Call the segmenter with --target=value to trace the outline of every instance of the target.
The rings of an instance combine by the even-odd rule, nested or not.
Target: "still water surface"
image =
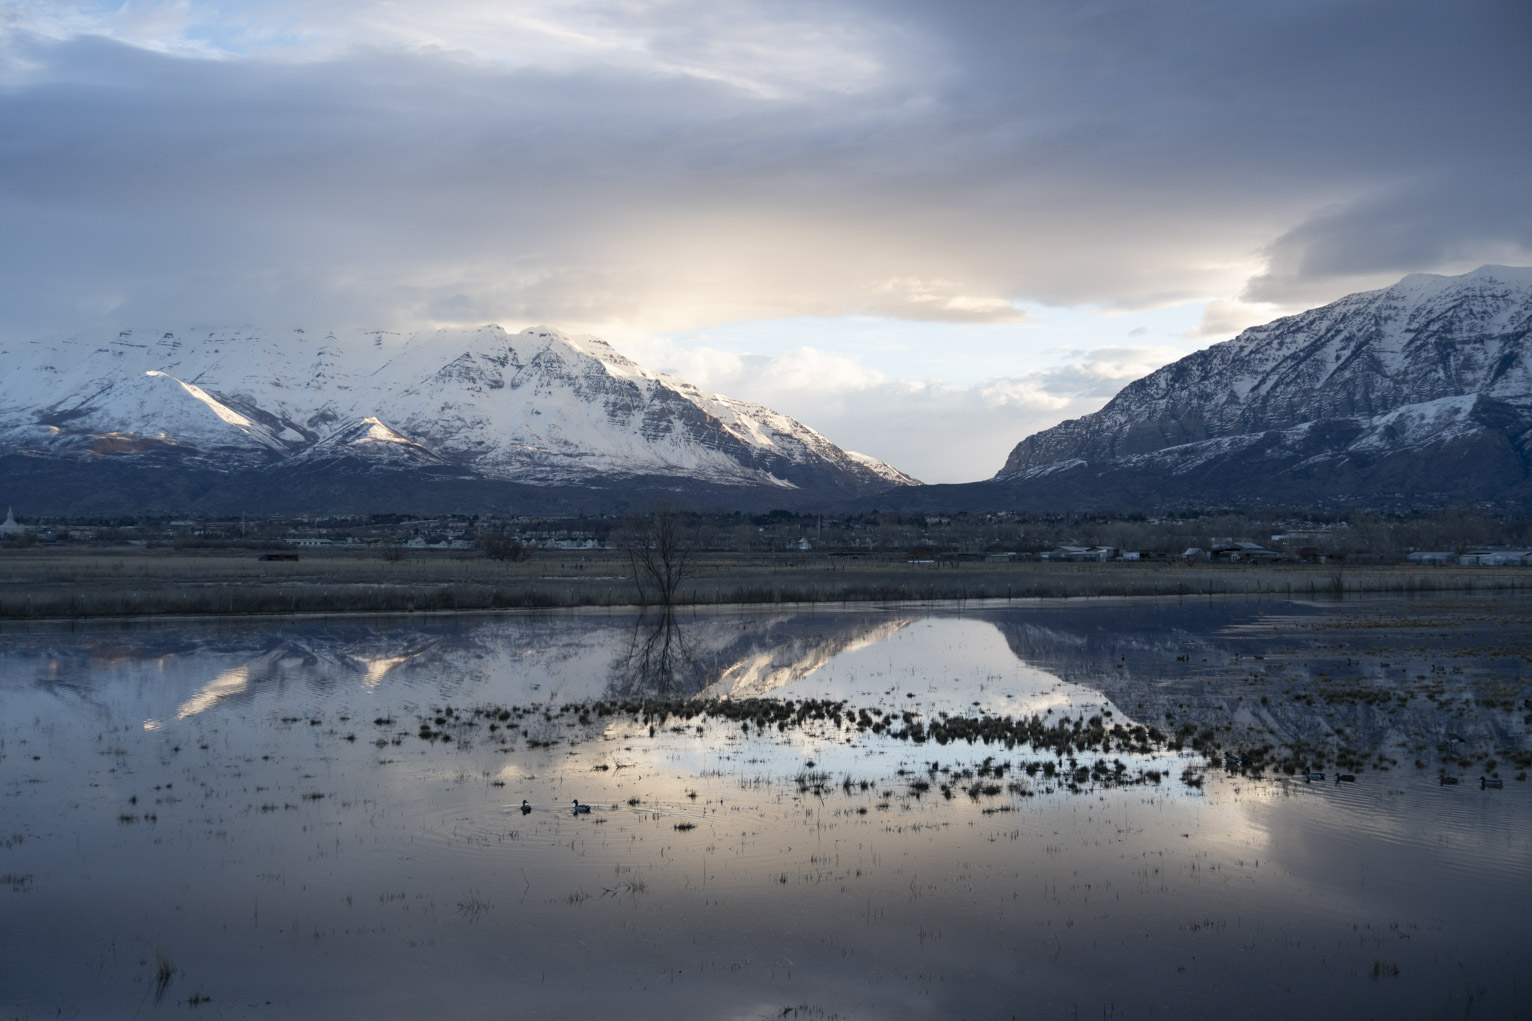
[[[188,1011],[219,1017],[1186,1017],[1190,1016],[1515,1017],[1532,1011],[1532,798],[1502,756],[1526,748],[1531,672],[1527,600],[1316,603],[1129,601],[877,610],[700,611],[669,620],[618,613],[19,626],[0,630],[0,1006],[5,1017],[129,1017]],[[1157,783],[1072,790],[1021,769],[1053,751],[962,743],[917,745],[824,722],[763,730],[705,718],[650,727],[624,714],[581,722],[565,708],[603,698],[826,698],[910,714],[1095,715],[1130,723],[1212,725],[1230,745],[1300,738],[1384,755],[1351,784],[1229,774],[1189,752],[1136,757],[1129,765],[1164,774]],[[459,730],[456,742],[421,740],[420,722],[483,705],[531,707],[515,731]],[[1480,790],[1477,760],[1458,786],[1441,786],[1438,745],[1495,753],[1505,789]],[[1300,697],[1330,684],[1420,690],[1407,700],[1312,702]],[[987,763],[1010,766],[995,795],[965,793]]]

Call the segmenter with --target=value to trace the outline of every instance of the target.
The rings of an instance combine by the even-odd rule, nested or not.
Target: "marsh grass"
[[[154,990],[154,1002],[159,1005],[178,970],[162,949],[155,947],[155,954],[156,968]]]
[[[632,605],[634,590],[627,566],[613,554],[545,554],[517,563],[448,555],[412,555],[394,563],[360,554],[307,555],[297,562],[266,562],[245,554],[44,550],[6,551],[0,557],[0,618],[24,619],[168,615],[433,612]],[[1162,596],[1255,595],[1301,597],[1342,594],[1512,590],[1532,588],[1532,568],[1354,567],[1338,573],[1333,568],[1299,565],[982,563],[912,564],[901,559],[717,555],[700,559],[675,601],[690,605]]]
[[[471,922],[476,921],[495,907],[492,903],[482,898],[477,890],[470,890],[469,894],[457,902],[457,913],[459,917]]]

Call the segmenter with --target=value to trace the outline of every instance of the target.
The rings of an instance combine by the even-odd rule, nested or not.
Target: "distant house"
[[[1422,551],[1409,553],[1406,558],[1408,563],[1415,564],[1438,566],[1457,563],[1457,555],[1451,551],[1429,552]]]
[[[1207,561],[1211,559],[1210,552],[1199,547],[1188,547],[1182,554],[1180,558],[1188,562]]]
[[[1117,548],[1102,546],[1084,546],[1064,545],[1043,553],[1041,556],[1043,560],[1073,562],[1105,562],[1116,558]]]
[[[1277,552],[1263,547],[1256,543],[1245,541],[1238,541],[1231,544],[1217,546],[1209,550],[1210,559],[1219,561],[1252,563],[1273,561],[1282,555]]]
[[[12,509],[8,507],[6,517],[3,523],[0,523],[0,538],[11,538],[20,536],[29,530],[15,521]]]

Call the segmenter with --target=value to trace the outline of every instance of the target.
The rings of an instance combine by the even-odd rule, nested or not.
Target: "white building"
[[[19,536],[28,532],[30,530],[15,521],[12,509],[8,507],[6,517],[3,523],[0,523],[0,538],[7,538]]]

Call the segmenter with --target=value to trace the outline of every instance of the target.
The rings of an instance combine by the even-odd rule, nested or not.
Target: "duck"
[[[583,805],[577,801],[579,800],[574,798],[573,805],[573,810],[575,814],[586,814],[590,813],[591,809],[589,805]]]
[[[1305,778],[1307,782],[1323,781],[1325,777],[1324,773],[1315,771],[1311,771],[1307,773]]]
[[[526,799],[524,799],[520,807],[521,813],[524,815],[531,814],[532,809]]]
[[[1487,778],[1482,775],[1480,779],[1481,785],[1481,789],[1503,789],[1503,780],[1500,778]]]
[[[1439,783],[1442,785],[1455,785],[1459,784],[1459,779],[1454,776],[1443,775],[1439,777]]]
[[[1354,774],[1344,773],[1339,773],[1336,777],[1337,784],[1344,782],[1356,782],[1356,777]]]

